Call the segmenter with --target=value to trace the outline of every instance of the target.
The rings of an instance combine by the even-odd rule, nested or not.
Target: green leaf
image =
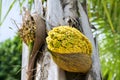
[[[109,73],[108,80],[114,80],[112,79],[113,77],[113,73],[110,71]]]
[[[25,0],[19,1],[21,0],[18,0],[20,8],[20,13],[22,13],[22,5],[24,4]]]
[[[14,0],[11,4],[8,10],[0,23],[0,27],[4,21],[11,10],[14,5],[16,1],[17,0]]]
[[[111,20],[110,15],[106,6],[106,1],[102,0],[102,2],[104,9],[105,12],[109,23],[111,28],[112,32],[115,32],[115,30],[113,26],[113,24]]]
[[[30,11],[32,8],[32,7],[34,0],[28,0],[29,8]]]
[[[1,24],[1,20],[2,16],[1,18],[2,14],[2,0],[0,0],[0,22]]]

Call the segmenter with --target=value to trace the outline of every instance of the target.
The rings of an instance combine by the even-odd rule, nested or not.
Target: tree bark
[[[28,46],[23,42],[22,55],[22,67],[21,71],[22,69],[21,74],[21,80],[27,80],[27,73],[29,60],[29,51],[30,53]]]
[[[98,51],[97,43],[95,43],[93,35],[91,30],[89,21],[86,10],[86,6],[85,8],[81,5],[80,0],[47,0],[47,5],[44,9],[43,6],[42,0],[35,0],[35,9],[37,13],[39,13],[40,16],[45,19],[46,23],[46,30],[47,32],[53,28],[54,27],[62,25],[69,25],[74,27],[78,29],[84,34],[85,34],[87,38],[91,41],[93,48],[93,53],[91,57],[92,57],[92,66],[91,70],[87,73],[86,74],[78,73],[68,72],[61,69],[55,64],[51,57],[50,53],[47,49],[47,45],[45,45],[45,48],[43,52],[42,53],[42,57],[38,58],[38,60],[36,62],[36,67],[37,65],[36,71],[35,80],[101,80],[101,76],[100,65]],[[23,79],[21,80],[27,80],[25,79],[21,78]]]

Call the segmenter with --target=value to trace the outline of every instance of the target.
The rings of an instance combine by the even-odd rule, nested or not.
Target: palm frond
[[[0,23],[1,26],[2,24],[11,10],[14,5],[16,1],[17,0],[14,0],[11,4],[8,10],[3,18]]]
[[[112,21],[110,15],[106,6],[106,1],[104,1],[102,0],[102,4],[104,8],[104,10],[106,14],[106,16],[110,25],[112,32],[115,32],[115,29],[114,29]]]
[[[2,12],[2,0],[0,0],[0,22],[1,24],[1,20]]]
[[[0,0],[0,27],[5,20],[9,13],[12,9],[16,2],[17,3],[18,1],[20,8],[20,13],[22,13],[22,8],[25,2],[28,2],[28,6],[29,10],[31,10],[34,2],[34,0],[13,0],[8,9],[7,12],[6,12],[4,17],[2,18],[4,19],[1,19],[2,11],[2,0]]]

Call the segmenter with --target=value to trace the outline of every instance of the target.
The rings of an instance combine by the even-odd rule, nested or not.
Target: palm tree
[[[32,80],[34,75],[35,77],[33,78],[37,79],[48,80],[63,80],[67,79],[72,80],[74,79],[77,80],[79,79],[84,80],[82,79],[86,80],[86,79],[88,80],[88,78],[97,80],[101,80],[100,67],[98,55],[97,44],[96,44],[92,35],[92,34],[88,18],[86,13],[86,2],[87,1],[83,2],[84,8],[82,6],[79,0],[67,0],[63,1],[53,0],[48,0],[47,3],[46,9],[47,9],[44,13],[43,9],[44,9],[42,5],[42,1],[35,0],[36,10],[40,16],[45,17],[47,25],[46,27],[48,31],[49,30],[54,26],[64,25],[70,25],[74,27],[74,26],[80,30],[84,31],[83,32],[89,39],[92,43],[93,47],[93,53],[92,58],[93,62],[92,67],[89,73],[84,74],[78,73],[68,72],[61,69],[57,66],[56,65],[52,60],[50,55],[49,53],[48,55],[49,51],[43,51],[43,55],[41,60],[41,56],[36,62],[37,62],[36,74],[33,75],[33,74],[28,73],[28,80]],[[24,74],[26,74],[24,70],[22,80],[25,80],[26,78]],[[29,56],[28,55],[30,54],[23,53],[23,57]],[[27,61],[26,66],[27,64],[29,69],[28,59],[26,58]],[[27,49],[24,49],[24,52],[26,52]],[[82,19],[80,20],[79,21],[79,16]],[[25,64],[25,59],[24,62],[23,64]],[[79,23],[81,20],[81,24]],[[39,24],[42,25],[42,24],[43,23]],[[30,63],[32,63],[31,60]],[[52,26],[50,25],[54,25]],[[55,4],[52,4],[53,3]],[[33,47],[34,49],[34,46]],[[46,49],[46,46],[45,47]],[[55,75],[57,76],[54,76]]]
[[[120,3],[120,1],[118,0],[106,0],[108,1],[100,0],[88,0],[88,6],[86,9],[86,5],[84,2],[83,5],[84,10],[88,10],[87,12],[91,23],[97,28],[97,32],[96,30],[92,31],[96,34],[97,33],[99,44],[100,42],[99,48],[100,46],[100,55],[102,70],[103,79],[107,80],[112,79],[120,80],[118,79],[120,79],[119,75],[120,71],[116,69],[118,69],[120,65],[119,64],[119,57],[120,49],[119,51],[120,43],[119,45],[120,41],[119,33],[120,26],[119,28],[120,23],[119,19],[120,15],[120,8],[118,6]],[[2,19],[1,20],[2,6],[2,0],[0,2],[0,24],[3,23],[3,22],[15,3],[18,1],[14,0],[13,1],[13,2],[10,6],[10,7],[7,12],[4,18]],[[39,1],[37,6],[37,0],[35,0],[36,11],[39,12],[41,12],[42,11],[40,6],[41,4]],[[48,15],[54,17],[55,17],[52,21],[54,22],[49,24],[55,25],[55,26],[58,25],[57,22],[59,23],[58,21],[53,21],[56,20],[57,18],[57,16],[55,16],[57,13],[54,15]],[[26,1],[24,0],[18,0],[20,7]],[[95,42],[91,40],[91,37],[89,38],[90,35],[92,35],[91,32],[89,36],[86,33],[88,31],[85,31],[85,34],[93,43]],[[33,3],[33,0],[29,0],[28,3],[30,5],[34,4]],[[52,9],[47,5],[47,10],[54,10]],[[51,2],[53,0],[49,0],[48,2],[47,0],[47,4]],[[96,72],[97,75],[101,75],[100,74],[98,69],[98,73]],[[84,19],[81,19],[81,24],[82,23],[85,24],[82,21]],[[24,46],[26,48],[27,48],[26,51],[29,51],[28,48]],[[57,2],[53,1],[54,3],[58,4]],[[62,25],[63,25],[63,22],[60,21]],[[84,32],[83,24],[82,27],[82,28]],[[57,74],[60,76],[62,76],[59,73]],[[48,18],[46,16],[46,22]],[[48,29],[51,26],[47,26]],[[101,40],[101,34],[103,38]],[[36,8],[39,6],[40,9]],[[83,15],[81,12],[80,15]],[[87,26],[90,26],[88,23]],[[92,69],[96,69],[98,68],[94,68]],[[49,20],[48,19],[48,24],[49,22]],[[64,0],[63,3],[65,3]],[[75,13],[76,14],[78,15],[79,14]],[[86,21],[85,25],[87,23]],[[115,50],[113,49],[114,47],[115,49]],[[64,73],[64,71],[61,72]],[[68,73],[70,74],[75,75],[71,73],[72,74]],[[76,16],[72,17],[73,18]],[[55,9],[54,11],[56,11]],[[82,12],[84,12],[83,10]],[[38,13],[40,14],[42,13]],[[72,16],[71,14],[70,16]],[[79,17],[81,16],[77,16]],[[90,28],[89,30],[91,30]],[[58,69],[57,67],[56,69]],[[98,78],[97,80],[99,80]],[[85,15],[84,16],[85,18]],[[59,18],[58,19],[59,21]],[[108,46],[109,45],[111,46]],[[110,66],[112,67],[109,67]]]

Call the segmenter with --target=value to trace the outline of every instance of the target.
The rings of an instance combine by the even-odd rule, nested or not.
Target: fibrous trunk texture
[[[37,68],[35,76],[35,80],[101,80],[100,64],[99,59],[97,45],[94,40],[94,37],[93,37],[90,25],[88,18],[87,13],[82,5],[81,6],[80,0],[48,0],[46,1],[46,5],[44,8],[43,5],[42,0],[35,0],[36,11],[41,17],[45,19],[46,23],[46,32],[50,30],[54,27],[62,25],[67,25],[72,26],[78,29],[89,39],[92,44],[93,48],[93,53],[91,57],[92,57],[92,66],[91,70],[87,73],[86,74],[78,73],[68,72],[61,69],[56,65],[52,59],[52,58],[49,51],[48,52],[47,47],[45,44],[45,48],[43,52],[42,53],[42,59],[41,57],[39,58],[38,56],[38,59],[36,63]],[[21,79],[24,80],[26,79]]]

